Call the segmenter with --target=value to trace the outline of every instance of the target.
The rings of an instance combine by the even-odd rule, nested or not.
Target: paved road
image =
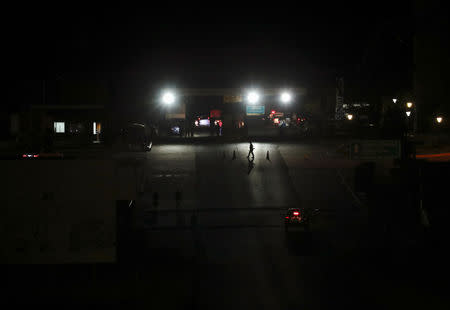
[[[70,291],[80,301],[94,299],[101,302],[137,304],[160,309],[333,309],[343,306],[355,308],[394,309],[439,308],[444,301],[440,294],[417,285],[412,270],[418,266],[407,264],[418,253],[402,253],[394,263],[388,262],[389,256],[373,251],[368,231],[369,213],[361,200],[353,193],[352,172],[355,163],[330,157],[332,149],[318,145],[255,143],[255,159],[251,163],[247,158],[248,144],[154,145],[152,152],[142,155],[145,161],[143,194],[138,200],[133,214],[135,234],[130,240],[129,263],[122,267],[126,271],[111,270],[104,266],[95,271],[89,284],[82,282]],[[283,209],[295,206],[321,209],[313,222],[311,234],[285,233],[283,225]],[[42,289],[42,296],[59,295],[55,290]],[[67,297],[62,285],[58,293]],[[180,199],[177,204],[176,191]]]
[[[255,159],[251,163],[247,158],[248,144],[237,144],[184,146],[178,145],[155,146],[148,158],[148,172],[145,193],[138,203],[137,226],[144,234],[148,254],[146,258],[147,274],[160,293],[152,295],[150,305],[169,303],[172,308],[217,309],[322,309],[345,305],[384,305],[388,303],[417,306],[419,301],[405,301],[400,294],[418,294],[417,289],[406,284],[399,289],[386,280],[380,261],[368,258],[368,213],[364,204],[352,191],[352,169],[355,164],[347,161],[338,161],[328,156],[332,150],[322,146],[262,143],[255,143]],[[313,224],[311,235],[286,234],[282,224],[283,210],[291,205],[321,209]],[[182,191],[182,200],[177,205],[175,191]],[[153,193],[159,194],[157,208],[153,204]]]

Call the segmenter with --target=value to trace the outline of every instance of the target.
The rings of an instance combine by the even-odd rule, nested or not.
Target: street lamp
[[[283,92],[280,97],[280,100],[284,103],[289,103],[291,101],[292,97],[290,93],[288,92]]]
[[[441,116],[440,116],[436,117],[436,119],[437,123],[441,123],[443,119]]]
[[[168,91],[162,95],[162,102],[167,105],[173,104],[175,101],[175,96],[172,92]]]
[[[411,111],[406,111],[407,118],[408,117],[411,115]]]
[[[406,104],[407,108],[411,108],[413,104],[411,103],[413,102],[407,102]]]
[[[353,116],[352,114],[347,114],[347,118],[348,120],[352,120]]]
[[[398,101],[396,100],[398,99],[394,98],[392,100],[394,104]]]
[[[247,96],[247,99],[250,104],[254,104],[258,102],[260,97],[258,93],[255,91],[250,91]]]

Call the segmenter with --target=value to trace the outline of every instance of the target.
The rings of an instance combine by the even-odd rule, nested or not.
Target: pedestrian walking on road
[[[254,161],[254,157],[251,158],[253,159],[248,158],[248,173],[249,175],[251,171],[254,167],[255,166]]]
[[[255,156],[254,155],[253,150],[254,152],[254,147],[251,141],[249,141],[250,145],[249,146],[249,152],[247,156],[247,158],[251,157],[249,156],[252,155],[253,160]]]

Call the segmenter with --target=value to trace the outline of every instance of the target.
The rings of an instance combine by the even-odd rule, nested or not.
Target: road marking
[[[351,188],[345,180],[339,169],[336,169],[337,174],[341,180],[342,183],[350,193],[356,202],[360,207],[363,207],[364,205]]]

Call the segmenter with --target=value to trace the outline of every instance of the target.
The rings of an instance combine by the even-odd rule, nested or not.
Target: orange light
[[[439,154],[432,154],[420,155],[416,155],[416,158],[430,158],[441,157],[450,156],[450,153],[441,153]]]

